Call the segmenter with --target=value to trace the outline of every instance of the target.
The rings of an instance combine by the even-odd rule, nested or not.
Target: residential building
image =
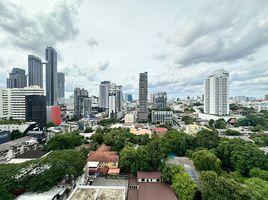
[[[12,118],[21,120],[25,120],[25,96],[30,95],[44,95],[44,90],[42,89],[38,86],[33,86],[29,87],[21,88],[3,89],[0,89],[0,118],[8,118],[12,117]]]
[[[216,71],[205,80],[204,84],[205,88],[204,103],[204,113],[221,116],[225,115],[229,115],[229,74],[226,70],[222,69],[220,69]]]
[[[139,74],[139,107],[138,120],[141,122],[147,122],[148,120],[148,114],[149,116],[148,107],[148,76],[147,72],[144,72]]]
[[[82,88],[83,89],[77,88],[75,88],[74,93],[74,116],[80,118],[87,117],[91,112],[91,101],[88,94],[88,91]]]
[[[265,97],[265,101],[268,101],[268,94],[266,94]]]
[[[164,111],[152,110],[151,113],[151,122],[157,124],[172,124],[173,122],[173,111]]]
[[[65,74],[61,72],[58,72],[57,75],[57,85],[58,89],[57,87],[58,91],[58,103],[60,104],[64,104],[65,92]]]
[[[43,95],[29,95],[25,96],[25,118],[27,122],[36,122],[40,128],[44,128],[45,127],[47,123],[46,117],[46,97]]]
[[[108,110],[109,117],[117,119],[121,118],[123,115],[122,110],[123,112],[123,109],[122,104],[123,106],[122,86],[118,86],[114,84],[111,84],[111,86],[109,90],[109,101],[108,105],[109,111]]]
[[[9,73],[9,78],[7,78],[7,88],[22,88],[27,87],[27,77],[25,73],[25,70],[20,68],[13,68],[11,73]]]
[[[102,81],[99,87],[99,107],[105,109],[107,111],[108,111],[109,105],[109,91],[111,82],[109,81]]]
[[[37,85],[41,88],[43,88],[43,66],[42,62],[40,58],[33,55],[28,55],[28,86]]]
[[[73,118],[74,114],[74,95],[72,95],[68,98],[65,98],[64,100],[64,104],[66,107],[66,117],[70,119]]]
[[[154,93],[153,100],[153,108],[156,109],[161,110],[165,110],[167,107],[167,93],[165,92],[157,92],[159,93]]]
[[[36,139],[31,137],[26,136],[15,140],[13,140],[3,144],[0,144],[0,163],[5,163],[14,158],[20,155],[29,150],[33,150],[37,148],[38,143]]]
[[[161,176],[161,172],[157,171],[151,172],[146,172],[138,171],[137,173],[137,177],[131,177],[129,180],[128,196],[127,200],[164,200],[177,200],[177,198],[174,192],[171,187],[167,184],[162,182]]]
[[[57,105],[57,64],[57,53],[55,49],[51,47],[47,47],[45,51],[45,58],[47,63],[46,66],[46,91],[47,105],[50,106]]]

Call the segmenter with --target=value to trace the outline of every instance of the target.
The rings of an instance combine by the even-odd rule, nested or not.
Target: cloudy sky
[[[231,95],[242,95],[263,97],[268,91],[268,0],[204,0],[200,1],[192,0],[76,0],[69,1],[56,0],[0,0],[0,87],[4,87],[8,73],[13,67],[19,67],[27,69],[27,54],[35,54],[43,59],[45,46],[54,46],[58,53],[58,70],[66,73],[66,92],[70,93],[75,87],[83,87],[89,90],[90,94],[98,95],[98,85],[100,81],[107,80],[123,85],[124,91],[137,94],[138,90],[138,76],[139,72],[149,71],[149,92],[162,91],[167,91],[170,97],[181,97],[201,95],[203,88],[203,81],[210,73],[219,68],[224,68],[230,72],[230,83]]]

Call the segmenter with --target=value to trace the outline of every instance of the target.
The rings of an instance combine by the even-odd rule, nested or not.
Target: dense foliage
[[[221,163],[220,159],[217,158],[214,153],[208,150],[199,150],[192,154],[192,159],[196,168],[203,171],[214,171],[218,173],[221,171]]]
[[[254,127],[253,131],[268,130],[268,113],[267,111],[263,111],[260,113],[255,113],[247,115],[246,116],[245,118],[242,118],[237,121],[236,126],[252,126]]]
[[[47,150],[53,150],[70,149],[74,148],[77,146],[82,144],[83,142],[83,137],[76,133],[69,133],[65,134],[57,135],[53,137],[48,141],[47,146],[46,145]]]
[[[210,149],[216,147],[218,145],[219,141],[218,133],[216,131],[212,131],[207,129],[203,129],[197,133],[196,136],[196,145],[199,147],[207,148]]]
[[[12,131],[10,136],[10,140],[14,140],[20,138],[24,136],[23,133],[22,133],[17,129]]]
[[[53,152],[46,157],[23,163],[19,164],[0,164],[0,179],[1,185],[0,190],[2,195],[10,196],[17,189],[22,189],[30,191],[40,192],[48,190],[66,177],[67,174],[70,177],[75,177],[80,176],[83,172],[83,167],[85,166],[86,158],[82,153],[76,150],[64,150]],[[8,191],[9,193],[4,192]]]
[[[116,119],[109,118],[105,119],[102,119],[97,123],[102,126],[107,126],[115,123],[118,121]]]
[[[239,136],[242,134],[238,131],[232,130],[231,129],[227,129],[224,133],[225,135],[232,136]]]
[[[184,169],[183,167],[174,165],[165,165],[165,163],[161,170],[162,172],[162,179],[167,183],[171,184],[172,187],[176,194],[179,199],[184,200],[193,200],[197,187],[196,183],[193,182],[191,178],[188,174]]]

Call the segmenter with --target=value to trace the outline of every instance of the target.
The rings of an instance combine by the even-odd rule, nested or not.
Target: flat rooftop
[[[92,186],[122,186],[127,188],[128,186],[128,179],[107,179],[104,177],[97,177],[92,184]]]
[[[80,199],[87,200],[125,200],[126,196],[126,189],[122,187],[90,187],[92,186],[84,187],[80,186],[74,190],[68,199],[69,200],[82,200]]]
[[[24,153],[16,157],[19,158],[39,158],[47,154],[48,152],[49,151],[35,150],[29,150]]]

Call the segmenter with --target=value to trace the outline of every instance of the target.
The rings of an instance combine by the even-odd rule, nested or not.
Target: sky
[[[58,71],[66,73],[66,93],[70,94],[75,87],[82,87],[88,90],[91,95],[98,95],[98,86],[100,81],[109,80],[123,86],[123,91],[137,96],[139,73],[148,71],[149,92],[167,91],[169,97],[201,96],[203,92],[203,81],[215,70],[223,68],[230,73],[230,96],[236,96],[240,95],[262,97],[268,93],[268,0],[205,0],[199,1],[191,0],[53,0],[0,0],[0,88],[5,87],[8,74],[14,66],[27,69],[27,55],[32,54],[44,59],[45,49],[49,45],[55,48],[58,54]]]

